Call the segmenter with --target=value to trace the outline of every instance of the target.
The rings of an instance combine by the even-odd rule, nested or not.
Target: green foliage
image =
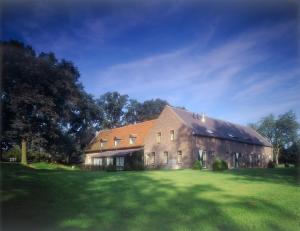
[[[274,158],[275,163],[278,164],[278,160],[280,155],[285,155],[284,149],[291,146],[291,144],[296,144],[299,137],[298,133],[300,126],[297,121],[296,114],[292,111],[290,111],[278,116],[278,118],[271,114],[263,118],[256,124],[250,124],[251,127],[256,130],[265,137],[266,137],[273,146],[273,150]]]
[[[127,164],[124,166],[124,170],[129,171],[133,171],[131,170],[137,171],[144,170],[145,168],[144,164],[141,162],[134,161],[134,162]]]
[[[101,95],[97,102],[98,105],[101,110],[103,117],[103,121],[102,128],[111,128],[120,126],[126,124],[130,124],[138,122],[146,121],[147,120],[156,119],[162,111],[165,106],[168,105],[168,102],[160,99],[151,100],[147,100],[141,103],[134,99],[129,99],[128,95],[122,95],[117,92],[108,92],[102,95]]]
[[[100,97],[97,101],[98,106],[100,107],[103,114],[103,128],[111,128],[118,127],[122,125],[122,119],[124,115],[124,111],[123,110],[127,103],[128,99],[128,95],[121,95],[120,93],[116,92],[108,92],[100,96]]]
[[[275,168],[276,166],[275,162],[271,160],[270,160],[267,165],[267,168]]]
[[[291,164],[296,165],[300,160],[300,140],[296,141],[298,142],[293,143],[290,147],[286,148],[283,149],[279,158],[280,162],[287,164]]]
[[[109,172],[114,171],[116,171],[116,166],[114,165],[109,165],[105,167],[105,170]]]
[[[217,159],[213,162],[212,169],[213,167],[213,171],[221,171],[226,170],[228,169],[228,165],[226,161],[218,159]]]
[[[4,152],[3,155],[3,159],[7,161],[9,161],[10,158],[14,158],[18,161],[22,160],[21,159],[21,150],[19,146],[17,145],[13,145],[15,146],[12,146],[9,150]]]
[[[89,140],[94,133],[98,123],[101,122],[100,112],[93,98],[85,92],[79,81],[79,72],[72,62],[64,60],[58,60],[53,53],[41,53],[37,55],[32,48],[16,41],[2,42],[0,44],[2,56],[2,82],[1,103],[3,106],[3,130],[2,149],[24,140],[30,144],[35,141],[38,141],[37,145],[44,148],[50,153],[54,155],[70,156],[72,154],[79,154],[83,147],[90,141],[85,139],[87,136]],[[26,162],[26,155],[24,155],[24,162]]]
[[[192,169],[197,170],[201,170],[202,168],[202,162],[198,160],[197,159],[193,165]]]

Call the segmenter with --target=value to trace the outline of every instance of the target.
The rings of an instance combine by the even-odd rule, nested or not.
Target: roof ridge
[[[100,132],[102,132],[112,130],[119,129],[131,126],[134,126],[149,122],[157,120],[158,119],[151,119],[153,120],[149,120],[141,122],[140,122],[133,124],[129,124],[122,126],[114,128],[109,128],[97,131]]]

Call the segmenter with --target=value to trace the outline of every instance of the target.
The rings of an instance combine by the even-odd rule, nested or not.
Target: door
[[[238,168],[239,166],[239,160],[241,156],[241,154],[239,153],[233,153],[233,164],[234,168]]]
[[[207,167],[207,151],[203,150],[200,149],[199,151],[198,160],[200,160],[202,164],[202,167],[205,168]]]
[[[124,162],[125,158],[123,157],[116,157],[116,170],[123,170],[124,168]]]

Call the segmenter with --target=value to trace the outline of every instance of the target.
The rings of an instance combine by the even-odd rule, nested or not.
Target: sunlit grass
[[[34,168],[28,168],[18,165],[2,164],[3,184],[1,197],[3,212],[3,222],[5,230],[70,230],[298,230],[300,219],[300,189],[296,169],[247,169],[217,173],[209,171],[183,170],[165,171],[167,170],[135,172],[108,172],[68,171],[42,163]]]

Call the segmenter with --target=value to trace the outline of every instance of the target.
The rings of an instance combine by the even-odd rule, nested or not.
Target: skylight
[[[205,131],[209,133],[209,134],[213,134],[214,132],[212,130],[208,129]]]
[[[234,138],[234,136],[230,133],[228,133],[228,136],[232,138]]]

